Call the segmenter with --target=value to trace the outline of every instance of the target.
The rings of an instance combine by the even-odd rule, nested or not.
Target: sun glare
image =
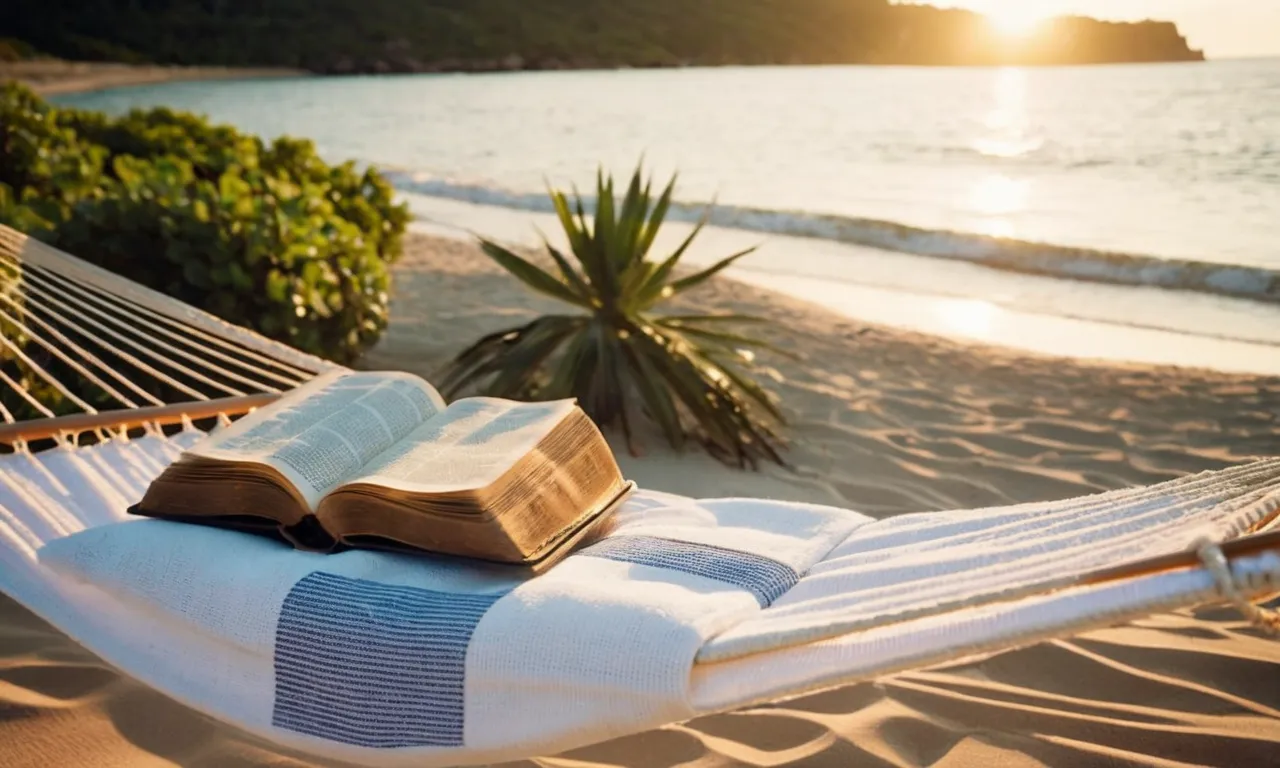
[[[1046,13],[1044,8],[1031,0],[1014,0],[997,4],[986,11],[986,15],[994,28],[1003,35],[1014,38],[1027,36],[1034,32],[1046,19]]]
[[[978,339],[990,339],[999,311],[997,306],[985,300],[973,299],[946,299],[938,301],[933,309],[939,320],[954,333]]]

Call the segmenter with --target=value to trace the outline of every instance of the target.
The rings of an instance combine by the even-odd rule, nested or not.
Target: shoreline
[[[1003,69],[1008,67],[1037,69],[1175,64],[1203,64],[1217,59],[1182,59],[1054,63],[1003,64],[973,63],[952,64],[918,63],[781,64],[775,63],[625,65],[609,66],[580,65],[508,66],[498,63],[479,62],[469,65],[429,66],[413,70],[352,69],[321,72],[294,68],[190,66],[71,61],[56,59],[40,59],[0,62],[0,82],[15,81],[30,87],[42,96],[49,96],[173,82],[311,77],[378,76],[441,74],[514,74],[524,72],[607,72],[659,69],[822,67]]]
[[[707,266],[715,256],[755,247],[756,251],[727,272],[736,281],[755,285],[819,306],[853,322],[870,323],[1079,361],[1099,360],[1106,364],[1169,365],[1249,374],[1280,375],[1280,335],[1267,331],[1264,318],[1280,319],[1280,305],[1141,285],[1111,285],[1064,277],[1007,272],[956,258],[942,258],[785,234],[762,235],[752,231],[711,224],[689,250],[686,264]],[[474,233],[524,248],[538,248],[537,230],[547,234],[558,248],[567,246],[554,213],[501,207],[409,192],[404,195],[415,217],[411,230],[445,238],[470,240]],[[678,219],[663,226],[654,247],[668,253],[691,231],[692,225]],[[1258,333],[1244,335],[1240,329],[1257,327]],[[957,284],[971,287],[963,293],[953,289]]]
[[[0,62],[0,82],[13,81],[26,85],[42,96],[90,92],[117,88],[173,82],[216,80],[239,80],[308,77],[312,74],[304,70],[280,68],[191,67],[154,65],[138,65],[108,62],[74,62],[55,59],[37,59],[12,62]]]
[[[1280,270],[1264,265],[1205,260],[1188,257],[992,235],[975,231],[926,227],[892,220],[794,209],[773,209],[741,204],[711,206],[708,222],[712,226],[775,237],[794,237],[974,265],[1001,272],[1124,287],[1160,289],[1254,301],[1265,304],[1280,304]],[[422,183],[411,170],[385,167],[384,172],[399,191],[468,204],[506,208],[532,214],[548,212],[543,194],[434,181]],[[699,221],[708,203],[676,200],[668,213],[668,221],[689,224]]]

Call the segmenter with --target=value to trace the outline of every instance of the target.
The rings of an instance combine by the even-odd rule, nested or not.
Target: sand
[[[136,65],[107,62],[72,62],[55,59],[40,59],[31,61],[0,62],[0,82],[15,80],[28,86],[44,96],[66,93],[93,91],[111,88],[176,81],[293,77],[306,76],[306,71],[291,69],[273,68],[183,67],[178,66]]]
[[[778,320],[769,336],[803,356],[799,362],[767,358],[790,418],[794,472],[770,467],[755,475],[729,469],[698,453],[676,456],[650,436],[644,457],[621,456],[627,474],[645,486],[694,495],[749,495],[840,504],[879,516],[1065,497],[1217,468],[1280,449],[1280,380],[1169,368],[1125,367],[1037,357],[856,323],[799,301],[726,280],[717,280],[689,299],[689,306],[746,311]],[[1263,637],[1226,608],[1207,608],[1153,617],[1137,623],[750,710],[706,718],[510,767],[911,766],[1264,765],[1280,763],[1280,643]],[[13,602],[0,597],[0,766],[286,766],[310,764],[208,720],[121,676]],[[396,272],[392,327],[364,365],[432,373],[470,340],[557,307],[529,294],[491,265],[471,244],[414,235]]]

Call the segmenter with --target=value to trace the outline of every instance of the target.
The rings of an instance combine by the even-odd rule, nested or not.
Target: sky
[[[1151,18],[1176,22],[1193,48],[1203,49],[1210,58],[1262,56],[1280,56],[1280,0],[934,0],[929,4],[952,7],[961,7],[993,15],[998,20],[1003,19],[1009,28],[1016,29],[1040,17],[1066,14],[1085,15],[1107,20],[1138,20]]]

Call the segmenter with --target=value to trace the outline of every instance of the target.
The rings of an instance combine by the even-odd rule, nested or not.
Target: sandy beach
[[[0,62],[0,82],[12,80],[25,84],[43,96],[176,81],[228,80],[306,76],[303,70],[269,68],[187,67],[151,65],[137,65],[108,62],[73,62],[54,59],[40,59],[26,61]]]
[[[684,301],[689,307],[760,314],[777,322],[767,333],[773,342],[799,353],[800,360],[762,359],[789,415],[792,470],[770,467],[753,474],[730,469],[697,452],[677,456],[650,435],[642,457],[631,457],[616,443],[625,473],[645,487],[701,497],[743,495],[837,504],[878,516],[1062,498],[1219,468],[1280,451],[1280,379],[1180,369],[1109,365],[1033,356],[854,322],[804,302],[719,278]],[[910,766],[1269,765],[1280,752],[1280,643],[1264,637],[1227,608],[1210,608],[1153,617],[1128,625],[736,713],[710,717],[514,766],[628,768],[752,766]],[[12,601],[0,596],[0,766],[299,766],[308,764],[205,718],[123,677]],[[527,292],[493,265],[471,243],[412,235],[396,271],[391,328],[362,365],[431,374],[478,336],[560,308]]]

